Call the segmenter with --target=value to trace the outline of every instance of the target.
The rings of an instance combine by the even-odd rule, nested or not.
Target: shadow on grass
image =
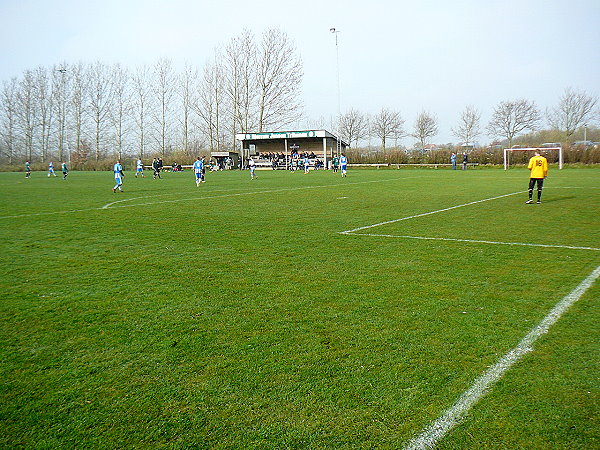
[[[578,197],[574,196],[564,196],[562,197],[553,197],[549,199],[543,198],[542,199],[542,203],[546,203],[561,202],[567,200],[572,200]]]

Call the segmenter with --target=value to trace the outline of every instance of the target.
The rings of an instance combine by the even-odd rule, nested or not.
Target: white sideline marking
[[[340,232],[340,234],[359,236],[381,237],[410,239],[427,240],[452,241],[457,242],[479,243],[516,246],[526,246],[550,248],[560,248],[582,250],[600,251],[600,248],[578,246],[558,245],[547,244],[527,243],[509,242],[489,241],[485,240],[463,239],[451,238],[431,237],[415,236],[382,234],[362,233]]]
[[[478,377],[470,388],[461,395],[454,405],[447,410],[437,419],[424,429],[404,447],[405,450],[434,448],[438,441],[465,418],[468,412],[493,386],[505,373],[527,353],[533,351],[532,347],[539,337],[548,332],[549,328],[560,319],[563,314],[589,289],[600,275],[600,266],[599,266],[569,294],[559,301],[543,320],[535,327],[511,350],[507,353],[495,364]]]
[[[354,229],[348,230],[341,232],[343,234],[347,234],[362,230],[373,228],[379,226],[398,222],[411,219],[430,215],[451,210],[471,205],[493,200],[510,196],[520,194],[527,192],[528,191],[519,191],[494,197],[467,203],[446,208],[429,212],[391,220],[371,225],[360,227]]]

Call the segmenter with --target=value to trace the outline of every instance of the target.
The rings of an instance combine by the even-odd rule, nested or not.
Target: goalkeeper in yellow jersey
[[[535,151],[535,157],[530,158],[528,166],[530,173],[529,190],[528,188],[529,200],[525,203],[529,204],[533,203],[533,190],[537,182],[537,204],[541,204],[542,189],[544,180],[547,176],[548,172],[548,163],[546,158],[542,156],[539,151]]]

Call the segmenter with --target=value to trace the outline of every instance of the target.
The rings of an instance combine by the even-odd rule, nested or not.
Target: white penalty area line
[[[578,301],[600,276],[600,266],[599,266],[570,293],[557,303],[542,321],[535,327],[511,350],[507,353],[494,365],[489,368],[475,380],[471,387],[461,395],[453,406],[448,409],[437,419],[424,429],[414,438],[405,445],[404,450],[429,449],[434,448],[440,440],[466,417],[469,411],[482,397],[488,393],[497,381],[501,379],[506,372],[525,355],[533,350],[533,345],[542,335],[546,334],[551,326],[558,321],[561,317],[574,303]]]
[[[380,226],[431,215],[467,206],[528,192],[526,191],[520,191],[511,193],[484,199],[453,206],[446,208],[387,221],[339,232],[338,234],[359,236],[378,237],[406,239],[429,240],[486,244],[535,247],[583,250],[600,251],[600,248],[589,247],[585,246],[576,246],[552,244],[528,243],[494,241],[470,239],[417,236],[388,234],[362,233],[360,231],[374,228]],[[567,188],[575,188],[573,187],[564,187]]]
[[[524,193],[528,191],[520,191],[511,193],[475,201],[454,206],[437,210],[396,219],[356,228],[340,232],[342,234],[348,234],[355,233],[358,231],[374,228],[380,226],[399,222],[411,219],[435,214],[467,206],[489,201]]]

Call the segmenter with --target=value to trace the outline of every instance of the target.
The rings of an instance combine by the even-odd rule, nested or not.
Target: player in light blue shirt
[[[138,159],[136,163],[136,171],[135,176],[137,179],[139,173],[140,175],[141,173],[142,178],[145,177],[144,173],[143,164],[141,159]]]
[[[347,158],[343,152],[342,154],[339,161],[340,161],[340,164],[342,177],[346,177],[347,175]]]
[[[310,167],[310,161],[307,155],[304,159],[304,172],[305,174],[309,173]]]
[[[51,160],[48,165],[48,177],[50,177],[52,175],[56,176],[53,165],[53,163]]]
[[[195,175],[197,188],[199,186],[201,182],[205,182],[204,177],[204,162],[201,157],[197,157],[197,160],[193,163],[193,168]]]
[[[120,161],[118,160],[114,165],[113,169],[116,185],[112,188],[113,192],[116,192],[117,188],[120,192],[123,192],[122,188],[122,184],[124,176],[122,167]]]

